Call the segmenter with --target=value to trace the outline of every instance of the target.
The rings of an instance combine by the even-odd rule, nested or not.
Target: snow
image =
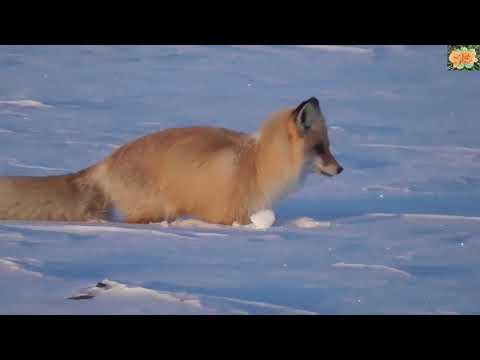
[[[266,229],[270,227],[274,224],[275,220],[275,215],[273,211],[269,209],[265,209],[260,211],[259,211],[251,215],[250,218],[253,224],[256,229]]]
[[[332,152],[346,171],[333,179],[309,174],[301,188],[271,208],[253,216],[254,223],[247,226],[223,226],[186,218],[167,223],[135,225],[118,222],[82,223],[0,221],[0,314],[480,314],[480,305],[480,123],[477,117],[477,95],[480,91],[479,72],[461,75],[446,70],[446,46],[253,46],[0,46],[2,85],[0,89],[0,175],[55,175],[88,167],[127,141],[162,128],[198,125],[221,126],[255,134],[262,118],[283,106],[291,106],[316,95],[327,118]]]
[[[157,291],[140,287],[133,287],[117,282],[105,279],[94,286],[82,291],[76,293],[67,298],[70,300],[85,300],[96,299],[92,302],[110,306],[115,303],[128,304],[134,308],[142,307],[144,309],[150,307],[153,311],[160,309],[161,314],[179,313],[188,314],[218,314],[224,312],[232,314],[267,313],[312,315],[316,313],[266,303],[249,301],[245,301],[223,297],[205,296],[193,296],[185,293],[163,292]]]
[[[0,101],[0,106],[4,105],[9,106],[23,107],[36,108],[50,108],[51,106],[41,103],[43,102],[32,100],[21,100],[7,101],[3,100],[5,101]]]
[[[292,221],[291,224],[299,228],[310,228],[325,227],[329,227],[331,226],[331,222],[326,221],[322,222],[320,221],[316,221],[315,219],[307,217],[301,217],[303,218],[299,218]]]
[[[377,270],[388,271],[399,274],[403,276],[409,278],[413,276],[408,272],[397,269],[396,268],[383,265],[378,265],[356,264],[350,264],[339,262],[340,263],[336,263],[332,266],[347,268],[360,269],[370,269]]]
[[[26,270],[23,268],[15,261],[17,259],[9,258],[0,258],[0,272],[18,272],[25,275],[30,276],[40,277],[44,276],[42,274],[38,272],[30,271]]]
[[[373,54],[373,50],[371,49],[352,46],[346,46],[326,45],[299,45],[304,48],[320,50],[320,51],[333,52],[345,53],[351,55],[371,55]]]

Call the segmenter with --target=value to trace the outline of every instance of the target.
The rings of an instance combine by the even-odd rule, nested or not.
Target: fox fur
[[[114,208],[121,214],[126,223],[143,223],[169,221],[185,216],[213,223],[229,225],[233,223],[248,224],[253,213],[262,209],[271,208],[274,202],[298,182],[304,172],[312,166],[319,173],[330,176],[339,174],[343,169],[331,154],[326,123],[316,98],[311,98],[295,108],[287,108],[274,113],[264,121],[257,133],[249,134],[223,128],[205,127],[173,128],[146,135],[120,147],[100,162],[88,168],[72,174],[42,177],[14,176],[0,177],[0,219],[30,220],[81,221],[109,220]]]

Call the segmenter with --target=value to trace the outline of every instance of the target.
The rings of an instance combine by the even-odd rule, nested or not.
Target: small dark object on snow
[[[82,294],[80,295],[75,295],[68,298],[70,300],[83,300],[90,299],[94,297],[94,295],[90,294]]]

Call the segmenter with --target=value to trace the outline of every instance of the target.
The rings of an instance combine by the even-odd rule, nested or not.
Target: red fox
[[[88,168],[72,174],[42,177],[12,176],[0,177],[0,219],[30,220],[81,221],[110,220],[114,208],[120,213],[124,221],[129,223],[170,222],[179,217],[185,216],[211,223],[227,225],[250,223],[250,216],[259,210],[271,208],[273,202],[284,194],[300,179],[303,173],[311,167],[318,173],[329,176],[340,174],[343,170],[330,151],[327,127],[317,99],[313,97],[295,107],[281,110],[271,115],[254,135],[221,128],[205,127],[173,128],[146,135],[120,147],[100,162]]]

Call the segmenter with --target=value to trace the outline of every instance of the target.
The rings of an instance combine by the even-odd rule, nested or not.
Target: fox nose
[[[339,174],[344,170],[342,166],[338,166],[337,169],[337,174]]]

